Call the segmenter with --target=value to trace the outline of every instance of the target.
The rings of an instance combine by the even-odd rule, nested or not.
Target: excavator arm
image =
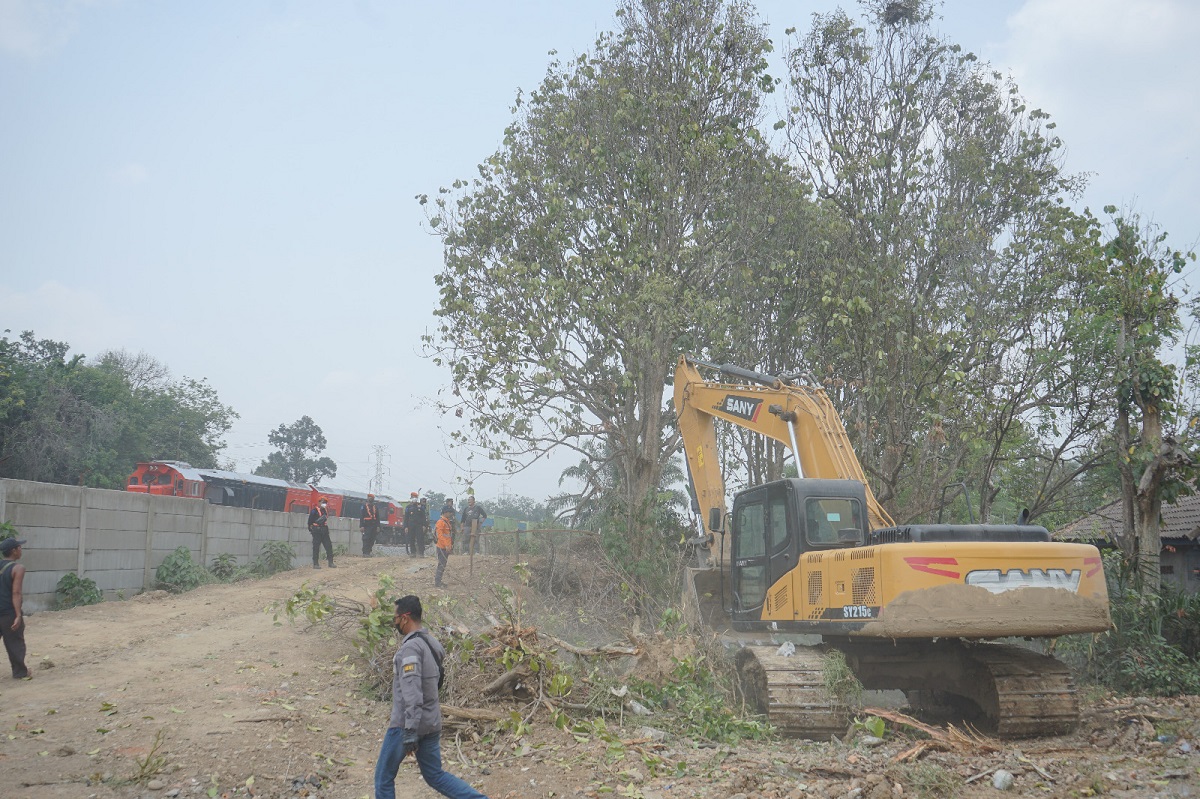
[[[712,508],[719,508],[723,519],[726,513],[725,486],[718,458],[715,422],[718,418],[767,436],[788,446],[796,456],[801,477],[855,480],[865,485],[869,519],[872,529],[894,526],[890,517],[873,496],[838,413],[821,387],[800,384],[789,378],[770,376],[733,366],[708,363],[684,356],[679,359],[674,380],[674,402],[684,449],[706,532],[713,533],[710,516]],[[699,369],[715,370],[732,382],[707,381]]]

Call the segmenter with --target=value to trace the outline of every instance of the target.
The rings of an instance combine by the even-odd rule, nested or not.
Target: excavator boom
[[[840,417],[823,389],[813,382],[807,385],[792,383],[785,378],[766,375],[730,365],[716,365],[682,356],[675,372],[674,401],[686,456],[707,532],[714,532],[709,526],[711,507],[726,511],[724,481],[718,460],[715,420],[722,419],[785,444],[796,454],[800,477],[854,480],[866,486],[868,514],[872,529],[891,527],[894,521],[874,498]],[[718,371],[725,376],[740,378],[741,382],[710,382],[701,375],[700,367]]]

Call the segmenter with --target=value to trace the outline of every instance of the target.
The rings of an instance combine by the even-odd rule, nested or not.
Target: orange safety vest
[[[437,523],[436,528],[437,537],[436,544],[437,548],[445,550],[449,550],[452,545],[452,525],[444,518],[440,518]]]

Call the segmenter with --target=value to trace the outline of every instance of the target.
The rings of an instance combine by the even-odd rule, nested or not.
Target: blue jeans
[[[427,784],[436,791],[452,799],[488,799],[463,780],[443,770],[440,749],[440,732],[419,737],[416,758],[422,776]],[[395,799],[395,780],[403,755],[403,728],[393,727],[386,731],[377,762],[374,781],[376,799]]]

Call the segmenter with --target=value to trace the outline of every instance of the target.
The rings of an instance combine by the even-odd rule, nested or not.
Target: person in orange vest
[[[444,507],[441,512],[441,516],[436,526],[436,545],[438,561],[434,585],[438,588],[443,587],[443,576],[451,551],[453,540],[453,525],[452,521],[454,514],[453,509],[449,507]]]
[[[379,516],[374,493],[369,493],[360,518],[360,528],[362,532],[363,557],[371,557],[373,547],[377,539],[379,526]]]

